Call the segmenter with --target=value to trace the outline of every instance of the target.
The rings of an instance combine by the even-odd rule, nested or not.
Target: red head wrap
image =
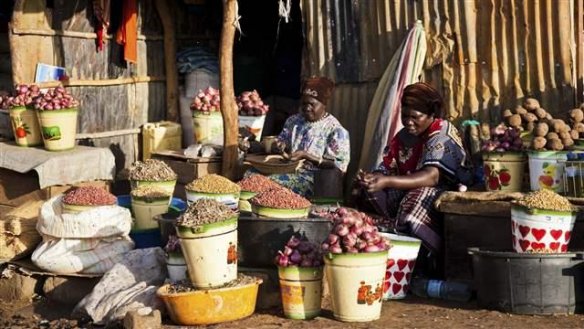
[[[326,105],[332,94],[334,87],[334,82],[327,78],[323,77],[311,77],[305,81],[302,90],[302,96],[310,96],[315,98],[325,105]]]

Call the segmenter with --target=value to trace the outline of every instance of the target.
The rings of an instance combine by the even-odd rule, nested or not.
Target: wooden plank
[[[56,36],[73,38],[88,39],[97,39],[97,34],[92,32],[84,32],[63,30],[43,29],[26,29],[12,28],[12,33],[15,35],[22,35],[45,36]],[[139,40],[158,41],[163,41],[163,36],[155,35],[138,35],[137,39]],[[107,40],[116,39],[111,35],[107,34],[103,36],[103,39]]]
[[[142,76],[140,77],[119,78],[115,79],[91,80],[80,80],[72,79],[61,81],[55,81],[40,83],[35,83],[41,88],[53,88],[61,85],[67,87],[74,86],[78,87],[85,86],[111,86],[116,85],[135,84],[140,83],[159,82],[163,82],[167,79],[163,76]],[[33,81],[28,83],[34,83]]]

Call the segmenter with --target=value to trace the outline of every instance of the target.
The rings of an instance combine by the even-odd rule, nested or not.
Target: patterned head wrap
[[[402,108],[409,108],[423,113],[429,115],[434,115],[434,117],[440,117],[442,113],[443,100],[442,97],[436,89],[427,83],[419,82],[407,86],[403,91],[401,102]]]
[[[302,95],[310,96],[315,98],[325,105],[327,105],[328,100],[331,98],[334,87],[334,82],[327,78],[323,77],[311,77],[305,81],[302,90]]]

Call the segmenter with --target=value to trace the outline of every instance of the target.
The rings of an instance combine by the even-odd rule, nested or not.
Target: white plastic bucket
[[[564,212],[534,209],[528,209],[524,207],[512,204],[511,213],[512,245],[515,251],[519,253],[530,252],[567,252],[573,228],[576,218],[576,213],[572,212]]]
[[[384,284],[384,300],[405,298],[410,284],[411,275],[415,265],[421,244],[421,240],[411,237],[401,235],[385,233],[379,233],[384,237],[389,239],[392,247],[388,252],[388,256],[386,272]]]
[[[236,279],[237,277],[237,217],[225,221],[193,227],[185,227],[177,226],[177,234],[180,240],[181,248],[184,257],[187,264],[189,277],[192,284],[195,288],[208,289],[218,287]]]
[[[179,253],[180,254],[171,254],[167,255],[167,268],[169,280],[173,283],[179,282],[185,280],[187,277],[187,267],[186,262],[183,256]]]
[[[224,143],[223,120],[221,112],[211,112],[193,111],[193,129],[195,136],[195,142],[199,144],[212,144],[223,145]]]
[[[240,128],[244,128],[246,129],[255,136],[255,140],[259,142],[261,140],[263,128],[265,121],[266,115],[262,115],[260,116],[239,116],[239,120],[238,120]]]
[[[158,222],[154,218],[155,216],[163,214],[168,212],[169,202],[170,197],[154,200],[143,200],[132,197],[131,200],[131,205],[135,220],[133,230],[141,230],[158,228]]]
[[[323,271],[322,267],[303,267],[294,266],[290,267],[279,267],[278,269],[281,295],[284,314],[287,318],[294,319],[312,319],[318,316],[321,312],[322,286]]]
[[[522,189],[526,160],[525,154],[517,152],[490,152],[483,154],[483,166],[485,181],[485,187],[487,191],[495,191],[520,192]]]
[[[326,274],[332,303],[333,314],[336,319],[346,322],[365,322],[379,319],[383,300],[383,284],[385,275],[388,253],[385,251],[380,252],[347,254],[329,254],[324,257]]]
[[[37,112],[33,109],[28,109],[22,106],[10,108],[9,113],[14,135],[15,141],[17,145],[27,147],[39,145],[43,143],[39,126],[39,121],[37,116]]]
[[[528,158],[530,178],[530,187],[532,191],[537,191],[541,189],[549,189],[561,194],[564,191],[563,180],[562,176],[564,171],[565,162],[567,159],[567,152],[545,151],[528,153]]]
[[[70,109],[52,110],[46,110],[37,112],[41,134],[44,142],[45,149],[49,151],[61,151],[73,149],[76,144],[77,121],[78,111],[76,108],[68,108]]]
[[[214,193],[206,193],[186,190],[186,196],[188,205],[189,205],[200,199],[212,199],[224,204],[231,208],[233,210],[238,210],[239,202],[239,193],[224,194]]]

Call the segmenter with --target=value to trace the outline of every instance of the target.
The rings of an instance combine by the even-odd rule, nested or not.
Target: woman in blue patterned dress
[[[349,133],[339,122],[335,117],[326,111],[327,104],[333,92],[334,84],[331,80],[323,77],[314,77],[305,81],[302,91],[300,113],[293,115],[287,119],[283,128],[272,148],[272,153],[281,153],[293,160],[305,160],[303,166],[296,173],[271,175],[270,178],[299,194],[308,197],[313,196],[314,175],[320,169],[335,169],[344,175],[350,160],[350,148]]]

